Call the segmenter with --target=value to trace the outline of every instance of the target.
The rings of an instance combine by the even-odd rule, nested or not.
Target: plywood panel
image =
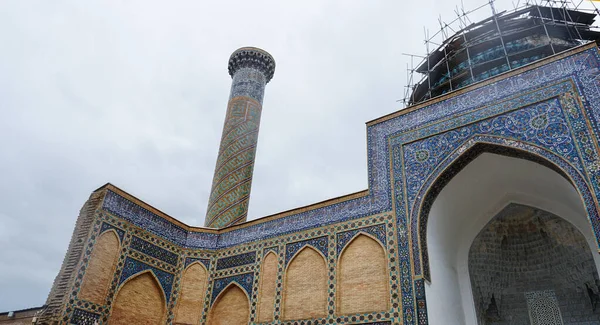
[[[375,240],[365,235],[360,235],[351,241],[342,253],[338,266],[337,309],[338,314],[351,314],[384,311],[389,309],[390,294],[389,289],[389,276],[387,268],[387,259],[382,246]]]
[[[259,292],[259,303],[258,318],[259,322],[265,322],[272,321],[274,313],[275,303],[276,285],[278,269],[278,263],[276,255],[273,253],[269,253],[266,257],[263,262],[261,273],[261,282]]]
[[[249,320],[249,304],[247,296],[241,288],[234,284],[232,284],[222,292],[218,299],[215,302],[210,313],[208,321],[208,325],[247,325]]]
[[[300,319],[317,318],[326,316],[327,310],[327,271],[324,258],[315,250],[310,247],[306,247],[296,255],[289,265],[286,272],[286,281],[284,291],[284,320]]]
[[[115,266],[119,255],[120,243],[118,238],[114,231],[107,231],[98,238],[94,246],[87,268],[82,285],[81,289],[78,295],[79,299],[87,300],[101,305],[105,304],[107,292],[110,284],[113,278]]]
[[[165,320],[165,305],[164,296],[161,288],[155,277],[149,272],[145,272],[126,282],[119,291],[113,305],[111,315],[109,320],[109,324],[114,325],[146,324],[150,325],[159,324],[164,324]]]
[[[182,286],[181,293],[176,310],[174,323],[178,324],[198,324],[202,313],[205,295],[208,275],[204,267],[198,263],[194,263],[186,269],[182,278]]]

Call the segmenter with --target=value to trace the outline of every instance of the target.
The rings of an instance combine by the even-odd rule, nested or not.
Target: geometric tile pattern
[[[526,292],[525,295],[530,316],[531,325],[563,325],[563,321],[558,302],[554,291],[550,290],[543,291]]]
[[[286,245],[286,255],[285,264],[286,266],[294,255],[304,247],[307,245],[309,245],[315,248],[319,251],[326,257],[328,256],[328,236],[319,237],[292,243]]]
[[[277,256],[279,252],[279,248],[278,246],[274,246],[272,247],[268,247],[263,250],[263,258],[269,252],[274,252],[276,256]]]
[[[206,268],[208,271],[210,268],[210,261],[209,259],[197,258],[187,257],[185,261],[185,264],[184,268],[186,268],[191,264],[197,261],[203,264]]]
[[[71,317],[69,324],[84,325],[95,325],[98,320],[99,320],[100,316],[99,314],[94,313],[77,308],[75,308]]]
[[[158,259],[172,265],[177,265],[178,259],[178,255],[165,249],[159,247],[141,239],[135,236],[131,240],[131,248],[147,255]]]
[[[114,230],[117,234],[121,242],[123,241],[124,231],[110,224],[109,223],[103,222],[99,233],[100,235],[104,233],[105,231],[110,229]]]
[[[337,247],[337,255],[339,256],[340,252],[346,245],[350,240],[354,238],[356,234],[360,233],[364,233],[369,234],[378,239],[381,244],[385,246],[386,240],[386,232],[384,223],[379,225],[369,227],[357,229],[339,233],[336,235]]]
[[[252,286],[254,277],[254,273],[247,273],[245,274],[241,274],[224,278],[217,279],[215,280],[211,297],[211,305],[215,300],[220,293],[230,284],[234,282],[240,285],[246,292],[248,296],[252,297]]]
[[[219,259],[217,261],[216,270],[220,270],[254,263],[256,259],[256,252],[251,252]]]
[[[155,275],[163,290],[165,294],[167,302],[170,301],[171,291],[174,279],[174,275],[136,260],[129,257],[127,257],[124,264],[123,270],[121,276],[119,280],[119,286],[130,277],[143,271],[149,270]]]

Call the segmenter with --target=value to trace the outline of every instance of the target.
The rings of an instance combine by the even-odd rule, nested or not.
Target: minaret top
[[[256,69],[265,74],[267,84],[272,79],[275,69],[275,61],[269,53],[261,49],[253,47],[242,47],[232,53],[229,60],[228,69],[230,76],[233,76],[238,69],[247,67]]]

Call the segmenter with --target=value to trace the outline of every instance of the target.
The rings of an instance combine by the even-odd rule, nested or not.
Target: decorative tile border
[[[232,256],[224,258],[218,259],[216,269],[220,270],[254,263],[256,260],[256,251]]]
[[[119,280],[119,285],[122,285],[125,281],[131,277],[140,273],[147,270],[151,271],[158,280],[165,294],[166,300],[167,302],[170,301],[171,291],[174,279],[174,275],[131,258],[127,257],[124,265],[122,273]]]
[[[233,282],[237,283],[246,293],[250,297],[252,297],[253,288],[252,286],[254,278],[254,273],[247,273],[224,278],[215,279],[212,293],[211,298],[211,306],[219,294]]]
[[[301,241],[287,244],[286,247],[286,254],[285,265],[287,265],[297,252],[306,246],[310,246],[316,249],[322,253],[326,258],[328,255],[328,236],[324,236],[320,237]]]
[[[178,255],[165,249],[161,248],[133,235],[130,246],[133,249],[152,257],[172,265],[177,265]]]
[[[119,228],[118,228],[115,226],[105,222],[103,222],[99,233],[100,235],[104,233],[105,231],[110,230],[114,230],[119,238],[120,242],[124,241],[123,240],[124,235],[125,231]]]
[[[375,238],[377,238],[382,245],[385,245],[386,241],[386,232],[385,225],[381,224],[373,226],[357,229],[339,233],[336,234],[336,239],[337,243],[336,250],[338,257],[343,248],[358,234],[363,233],[371,235]]]
[[[95,325],[98,320],[100,319],[100,315],[98,314],[87,311],[77,308],[75,308],[71,317],[70,322],[71,324],[82,325]]]
[[[210,268],[210,260],[208,259],[199,258],[187,257],[185,260],[185,264],[184,269],[185,269],[191,264],[195,262],[199,262],[203,264],[208,271]]]

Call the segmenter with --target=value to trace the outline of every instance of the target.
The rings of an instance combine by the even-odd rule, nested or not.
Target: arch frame
[[[195,261],[191,263],[184,267],[182,271],[182,276],[192,265],[199,264],[209,275],[209,271],[203,263],[199,261]]]
[[[111,232],[116,236],[119,243],[119,248],[121,248],[123,244],[121,239],[119,235],[115,229],[111,228],[110,228],[108,229],[107,229],[98,234],[96,241],[97,242],[99,238],[109,232]]]
[[[300,253],[306,249],[311,249],[318,253],[323,259],[324,262],[326,266],[328,265],[327,261],[327,257],[317,248],[313,245],[308,243],[306,243],[291,256],[287,262],[284,268],[284,274],[286,274],[285,278],[287,279],[287,271],[289,267],[289,266]]]
[[[137,278],[145,274],[145,273],[149,273],[157,286],[159,287],[161,293],[161,297],[163,302],[165,314],[162,316],[163,320],[168,319],[168,305],[169,303],[166,297],[165,291],[156,275],[151,269],[147,269],[138,272],[130,276],[119,285],[114,294],[112,298],[112,302],[110,306],[110,309],[108,313],[109,321],[113,314],[115,303],[122,288],[132,280]]]
[[[144,274],[149,272],[153,278],[160,289],[164,303],[165,303],[165,310],[168,306],[168,302],[165,291],[160,282],[158,278],[152,269],[146,269],[141,271],[140,271],[131,275],[120,284],[114,294],[113,302],[116,300],[121,290],[127,283],[136,278]],[[111,314],[112,312],[112,305],[113,307],[115,303],[111,304]]]
[[[416,111],[411,115],[402,115],[395,121],[397,129],[386,135],[393,207],[396,220],[399,259],[397,265],[402,271],[399,275],[399,286],[402,299],[402,319],[408,323],[416,322],[426,324],[428,320],[425,287],[430,276],[428,267],[423,267],[422,257],[427,258],[428,254],[422,254],[421,243],[426,242],[426,236],[419,235],[420,228],[411,206],[420,207],[423,197],[418,193],[424,180],[440,168],[442,159],[459,149],[468,141],[475,138],[484,143],[483,137],[491,143],[532,152],[542,156],[548,151],[548,156],[556,158],[555,164],[561,166],[578,180],[577,187],[580,195],[586,203],[585,208],[594,212],[588,214],[597,242],[600,237],[600,220],[598,216],[599,206],[596,194],[600,192],[600,150],[596,133],[600,134],[596,125],[600,120],[600,115],[590,111],[592,107],[600,107],[600,98],[597,94],[597,85],[591,90],[585,87],[591,78],[583,82],[576,67],[583,69],[583,62],[597,68],[600,57],[595,46],[594,55],[584,54],[579,62],[569,62],[568,73],[548,79],[533,86],[529,84],[516,85],[514,81],[502,81],[508,91],[498,89],[496,85],[490,85],[470,95],[459,94],[438,107],[439,114],[430,106],[420,107],[422,114],[433,114],[426,117],[419,116]],[[541,112],[550,118],[559,117],[560,136],[570,142],[568,150],[552,142],[548,135],[557,129],[547,130],[548,124],[542,127],[542,133],[525,133],[533,127],[532,120]],[[433,158],[422,163],[424,170],[414,155],[420,143],[426,149],[433,149]],[[509,119],[521,123],[515,131],[502,124],[485,129],[482,124],[496,121],[500,119]],[[436,138],[443,140],[444,135],[448,137],[446,143],[441,142],[428,146],[426,141]],[[549,65],[539,69],[552,69]],[[524,75],[516,79],[529,78]],[[578,96],[585,96],[585,102]],[[586,62],[592,56],[594,60]]]
[[[340,260],[346,249],[350,244],[360,236],[363,235],[368,237],[371,239],[375,240],[381,247],[384,253],[385,253],[389,252],[385,245],[379,239],[374,236],[363,231],[358,231],[357,233],[352,236],[352,237],[345,245],[341,250],[337,257],[337,259],[338,265]]]
[[[206,305],[209,291],[210,284],[209,279],[209,271],[206,267],[201,261],[197,260],[184,267],[181,272],[180,280],[182,281],[186,272],[195,264],[199,264],[206,273],[205,294],[203,302],[203,305]],[[180,307],[180,300],[182,296],[183,287],[176,298],[175,305],[173,312],[174,315],[176,315]],[[200,313],[200,319],[202,319],[204,312],[203,309]]]
[[[339,275],[341,268],[341,259],[344,254],[346,250],[355,240],[361,236],[365,236],[368,238],[373,240],[378,243],[384,254],[384,256],[390,253],[385,245],[379,239],[372,235],[363,231],[359,231],[349,240],[341,250],[336,259],[337,266],[335,270],[335,282],[336,280],[335,288],[336,292],[334,302],[335,300],[335,305],[336,315],[338,315],[339,301],[340,297],[339,292],[340,292],[339,287],[340,286]],[[389,262],[386,261],[385,273],[387,276],[386,286],[388,294],[391,292],[390,277],[390,267]],[[388,310],[392,305],[392,296],[393,295],[389,294],[386,304]],[[351,314],[344,314],[344,316],[353,315]]]
[[[306,243],[292,255],[287,263],[283,269],[283,281],[281,299],[280,307],[280,311],[282,316],[281,319],[287,321],[292,321],[288,319],[286,320],[284,312],[285,310],[285,305],[287,302],[287,290],[286,290],[288,283],[288,268],[299,254],[304,251],[309,249],[315,251],[323,260],[325,268],[325,272],[327,272],[328,265],[328,261],[326,257],[319,249],[308,243]],[[327,312],[327,304],[325,307],[325,312]]]
[[[588,221],[593,232],[596,236],[597,250],[600,243],[598,236],[600,228],[594,226],[591,218],[598,217],[598,202],[592,188],[583,174],[574,166],[562,157],[546,149],[534,144],[510,138],[488,135],[477,134],[464,142],[442,161],[438,165],[428,177],[419,191],[410,213],[411,220],[415,220],[412,226],[416,225],[417,229],[411,229],[411,238],[414,266],[414,277],[431,281],[428,258],[427,239],[426,235],[429,210],[435,199],[448,182],[472,161],[484,152],[492,153],[529,160],[547,167],[553,170],[566,179],[577,191],[587,213]]]
[[[214,306],[227,290],[229,290],[231,286],[235,286],[242,290],[248,302],[249,308],[252,308],[251,307],[251,300],[250,296],[246,290],[245,290],[241,284],[237,283],[237,281],[233,280],[224,287],[217,295],[212,301],[210,304],[209,315],[214,307]],[[249,315],[251,310],[249,309]]]
[[[117,232],[114,228],[110,228],[103,231],[98,234],[91,249],[90,258],[85,265],[85,269],[83,270],[82,279],[81,285],[78,287],[76,296],[79,296],[80,292],[83,287],[85,283],[86,278],[85,278],[88,271],[90,262],[97,244],[101,237],[108,234],[108,233],[112,233],[116,238],[119,246],[115,255],[115,259],[114,264],[112,268],[112,275],[109,279],[107,286],[107,294],[105,298],[104,297],[105,303],[111,299],[110,288],[112,282],[117,275],[117,271],[119,270],[118,261],[122,254],[123,244],[121,238]],[[116,297],[116,292],[111,296]]]

